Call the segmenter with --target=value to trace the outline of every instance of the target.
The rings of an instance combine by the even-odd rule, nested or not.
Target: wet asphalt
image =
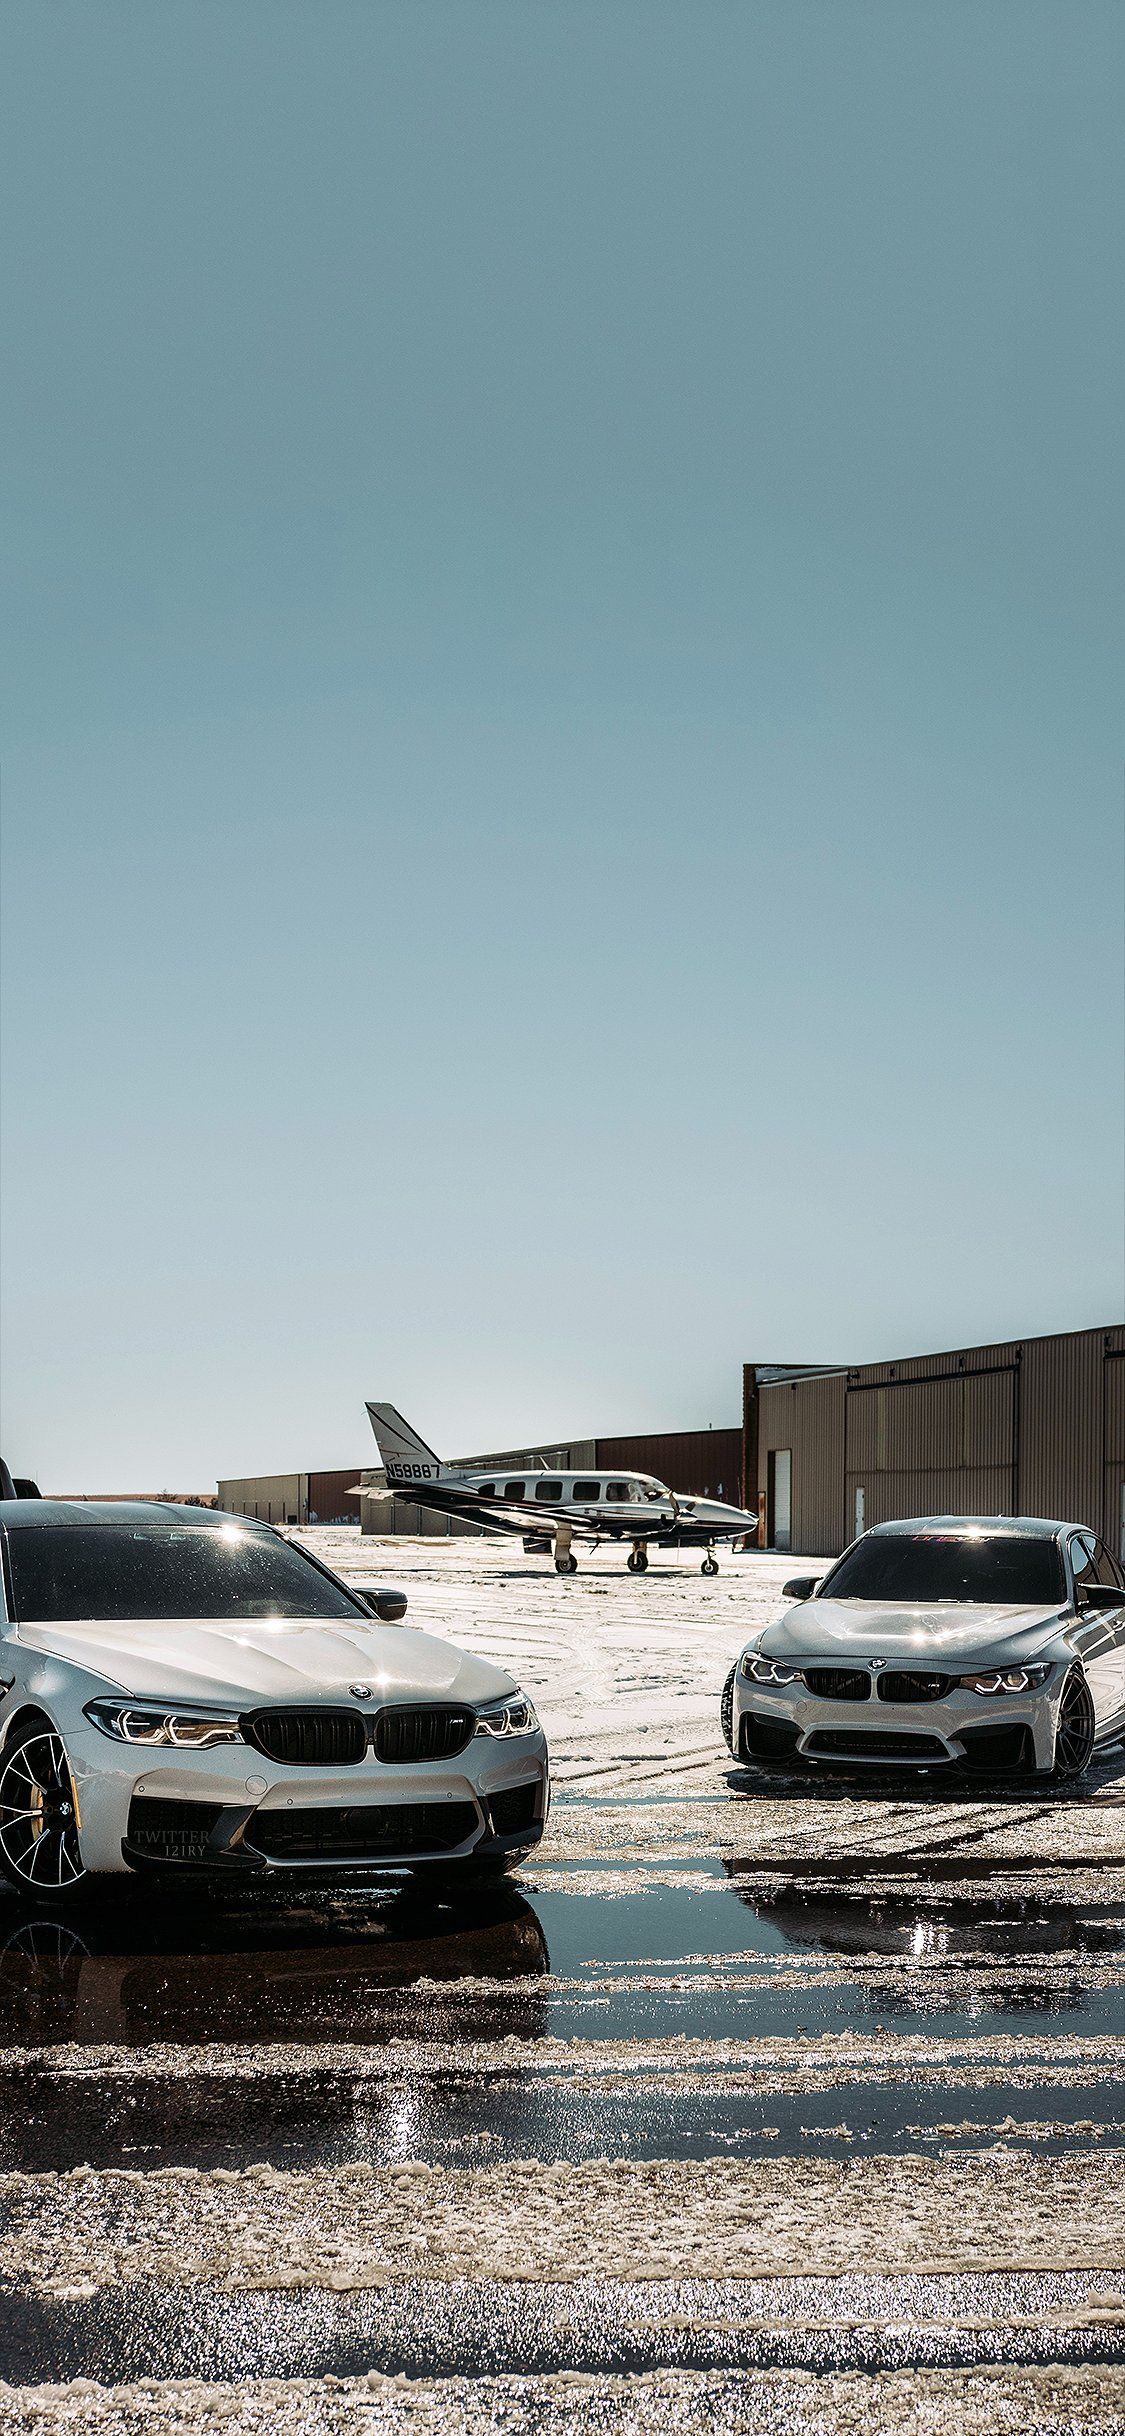
[[[111,1888],[57,1913],[0,1897],[0,2177],[42,2177],[44,2217],[65,2209],[65,2175],[192,2169],[204,2175],[423,2162],[436,2169],[615,2159],[959,2159],[971,2194],[976,2161],[1007,2149],[1038,2160],[1125,2156],[1125,1759],[1104,1758],[1078,1799],[842,1780],[814,1785],[735,1768],[692,1718],[667,1767],[562,1782],[544,1847],[511,1882],[434,1899],[401,1878],[229,1887]],[[122,2282],[26,2276],[7,2242],[0,2253],[0,2379],[29,2388],[69,2379],[441,2377],[722,2367],[842,2369],[1119,2364],[1125,2357],[1123,2273],[1072,2259],[1060,2225],[1057,2264],[936,2273],[630,2281],[618,2264],[597,2278],[426,2277],[368,2290],[261,2290],[226,2280]]]

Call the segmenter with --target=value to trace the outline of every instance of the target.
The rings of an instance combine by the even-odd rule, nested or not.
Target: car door
[[[1084,1603],[1084,1591],[1099,1584],[1098,1544],[1092,1533],[1072,1534],[1067,1549],[1073,1577],[1076,1623],[1072,1633],[1081,1655],[1094,1704],[1096,1724],[1100,1730],[1120,1708],[1120,1651],[1117,1615],[1100,1608],[1091,1608]]]

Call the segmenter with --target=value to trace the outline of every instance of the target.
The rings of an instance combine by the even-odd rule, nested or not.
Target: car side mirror
[[[816,1592],[818,1577],[797,1577],[787,1582],[783,1587],[782,1598],[802,1601],[812,1597]]]
[[[400,1622],[406,1613],[408,1603],[406,1594],[396,1589],[373,1586],[359,1589],[357,1594],[375,1617],[385,1623]]]
[[[1125,1604],[1125,1592],[1112,1585],[1095,1583],[1078,1586],[1076,1593],[1076,1608],[1097,1611],[1109,1610]]]

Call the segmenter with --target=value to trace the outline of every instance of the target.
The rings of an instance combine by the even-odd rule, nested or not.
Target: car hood
[[[152,1699],[175,1695],[194,1702],[214,1698],[229,1702],[296,1702],[343,1696],[354,1682],[370,1685],[376,1696],[389,1701],[438,1697],[478,1702],[504,1696],[515,1687],[505,1671],[443,1640],[411,1629],[367,1624],[357,1615],[356,1622],[197,1620],[20,1626],[20,1641],[93,1674],[134,1695]]]
[[[770,1657],[821,1657],[858,1660],[876,1655],[928,1663],[942,1657],[967,1657],[1002,1650],[1028,1659],[1055,1639],[1066,1620],[1056,1606],[1025,1606],[970,1604],[926,1607],[893,1605],[864,1600],[823,1599],[804,1601],[766,1628],[758,1646]]]

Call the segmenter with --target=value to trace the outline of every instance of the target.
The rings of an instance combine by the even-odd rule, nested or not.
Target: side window
[[[1086,1584],[1093,1584],[1098,1579],[1093,1541],[1085,1536],[1070,1540],[1070,1554],[1075,1580],[1076,1595],[1080,1595]]]
[[[556,1503],[561,1501],[563,1493],[563,1483],[561,1479],[543,1478],[535,1482],[535,1498],[537,1502]]]
[[[629,1502],[631,1498],[631,1491],[629,1482],[610,1480],[605,1483],[605,1497],[607,1501],[618,1502]]]
[[[597,1479],[579,1479],[574,1482],[572,1490],[572,1500],[576,1502],[595,1502],[600,1498],[601,1484]]]
[[[477,1483],[476,1494],[483,1498],[495,1497],[497,1493],[496,1483],[490,1481]]]
[[[1125,1580],[1120,1566],[1102,1542],[1098,1541],[1095,1551],[1096,1579],[1102,1585],[1125,1590]]]
[[[507,1480],[503,1486],[503,1496],[507,1501],[522,1502],[525,1497],[525,1483],[523,1479]]]

